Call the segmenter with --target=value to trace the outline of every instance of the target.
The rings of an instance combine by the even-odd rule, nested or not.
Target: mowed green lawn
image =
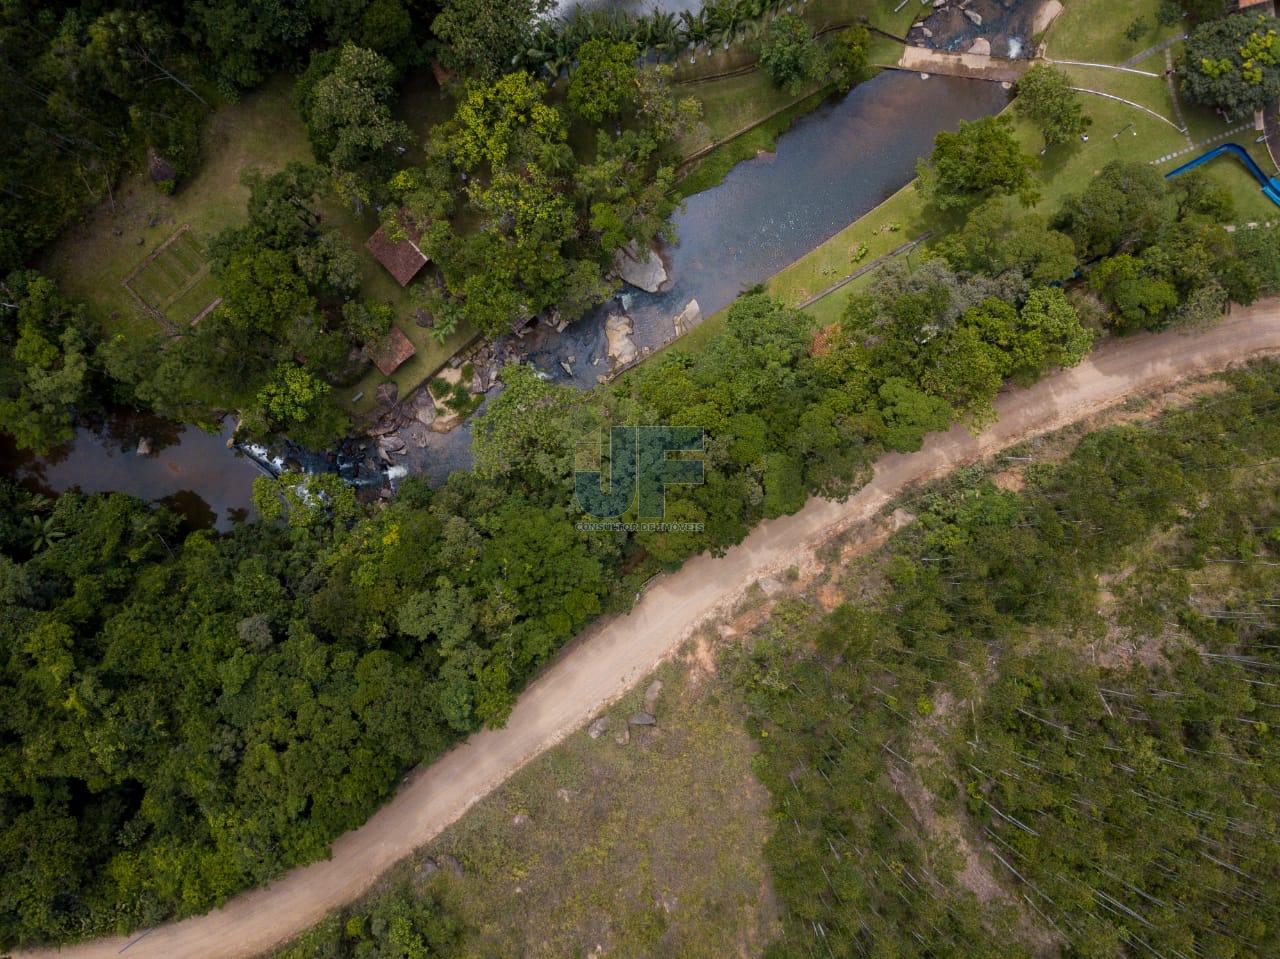
[[[1170,38],[1184,33],[1188,27],[1185,20],[1173,25],[1161,26],[1156,19],[1162,0],[1064,0],[1064,10],[1048,31],[1049,57],[1099,63],[1119,64]],[[1157,54],[1137,66],[1159,73],[1164,69],[1163,54]],[[1125,30],[1138,18],[1146,24],[1146,29],[1135,41],[1125,37]]]

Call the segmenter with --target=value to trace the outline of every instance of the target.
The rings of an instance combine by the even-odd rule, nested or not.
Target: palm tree
[[[51,516],[46,517],[34,513],[25,518],[24,522],[31,540],[31,548],[33,553],[37,553],[47,549],[66,536],[65,532],[57,527],[56,520]]]

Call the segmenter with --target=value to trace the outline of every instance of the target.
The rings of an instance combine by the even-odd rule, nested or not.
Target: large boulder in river
[[[628,284],[651,293],[657,292],[668,279],[668,275],[660,255],[651,248],[640,249],[633,243],[617,251],[614,262],[615,269],[621,278]]]
[[[631,336],[633,329],[631,318],[623,313],[608,316],[605,323],[605,331],[608,355],[612,358],[616,367],[623,367],[635,361],[638,354],[636,346]]]
[[[700,323],[702,319],[700,307],[697,300],[693,299],[686,306],[682,312],[673,318],[674,331],[676,336],[682,336],[690,329]]]
[[[415,419],[424,426],[431,426],[437,415],[435,403],[428,389],[424,386],[414,393],[411,403]]]

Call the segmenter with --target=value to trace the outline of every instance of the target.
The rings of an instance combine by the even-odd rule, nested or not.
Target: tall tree
[[[1219,108],[1232,118],[1246,117],[1271,105],[1280,95],[1280,22],[1273,17],[1241,13],[1201,24],[1192,31],[1179,66],[1181,89],[1195,102]]]
[[[1018,115],[1030,121],[1040,130],[1047,148],[1069,141],[1083,134],[1093,120],[1084,113],[1080,95],[1072,89],[1070,79],[1061,71],[1047,64],[1037,63],[1020,78],[1015,86],[1016,96],[1014,107]]]
[[[553,0],[445,0],[440,11],[432,22],[431,30],[440,42],[438,56],[444,65],[467,76],[490,80],[517,65],[529,46],[535,20],[553,8]]]
[[[381,198],[385,181],[392,172],[396,150],[409,142],[409,127],[391,116],[396,71],[393,65],[378,53],[347,43],[339,50],[314,55],[308,70],[299,81],[296,96],[316,156],[327,164],[339,194],[358,209]]]
[[[943,210],[977,203],[994,195],[1017,195],[1027,206],[1037,198],[1030,172],[1035,168],[1035,159],[1023,152],[1013,133],[1011,117],[1001,115],[970,122],[961,120],[957,132],[945,131],[938,134],[931,155],[917,163],[917,189]]]

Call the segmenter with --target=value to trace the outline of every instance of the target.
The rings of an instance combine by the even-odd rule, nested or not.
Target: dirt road
[[[66,949],[19,953],[23,956],[104,959],[124,953],[130,959],[225,959],[255,955],[308,928],[328,911],[360,896],[382,872],[440,831],[529,760],[589,720],[603,704],[617,698],[680,646],[698,623],[732,605],[753,581],[796,563],[836,531],[869,518],[904,487],[1037,434],[1057,429],[1131,396],[1265,353],[1280,352],[1280,303],[1280,298],[1236,313],[1212,329],[1188,335],[1168,333],[1107,344],[1078,368],[1049,377],[1029,389],[1008,391],[996,403],[1000,421],[977,438],[960,428],[931,437],[919,453],[882,457],[870,484],[844,503],[813,499],[799,514],[761,524],[744,543],[721,558],[697,557],[676,573],[655,580],[631,614],[602,622],[573,644],[522,694],[506,728],[476,734],[431,766],[417,771],[391,800],[363,826],[337,839],[330,860],[292,871],[268,887],[241,895],[216,912],[158,928],[139,937],[102,940]]]

